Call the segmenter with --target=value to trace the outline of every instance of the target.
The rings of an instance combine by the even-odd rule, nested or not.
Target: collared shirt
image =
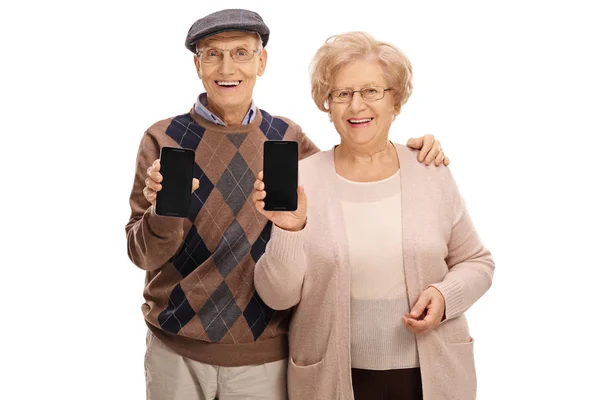
[[[207,98],[207,94],[204,92],[198,96],[198,98],[195,104],[195,111],[202,117],[219,125],[226,126],[224,122],[207,108],[208,103]],[[249,111],[243,119],[241,125],[250,124],[254,119],[256,115],[256,106],[253,100],[252,100]]]

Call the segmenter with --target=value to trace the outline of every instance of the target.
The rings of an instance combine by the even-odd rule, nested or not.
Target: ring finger
[[[442,150],[440,150],[440,151],[436,157],[435,160],[435,165],[438,166],[444,161],[445,157],[445,156]]]
[[[263,200],[266,196],[266,192],[264,191],[255,191],[253,197],[255,201],[259,201]]]
[[[148,177],[145,181],[146,186],[154,191],[159,191],[162,189],[162,185],[161,184],[156,182]]]

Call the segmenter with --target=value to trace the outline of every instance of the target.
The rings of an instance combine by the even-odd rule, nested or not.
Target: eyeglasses
[[[207,64],[220,62],[224,57],[224,53],[228,52],[231,58],[236,62],[246,62],[250,60],[254,57],[254,54],[260,52],[257,49],[251,50],[241,47],[233,49],[218,49],[214,48],[201,51],[197,51],[196,54],[202,62]]]
[[[332,91],[329,96],[334,103],[349,103],[353,100],[354,93],[360,93],[361,97],[366,101],[373,101],[381,99],[384,97],[386,91],[392,90],[392,88],[385,88],[377,86],[373,86],[371,87],[366,87],[359,90],[340,89]]]

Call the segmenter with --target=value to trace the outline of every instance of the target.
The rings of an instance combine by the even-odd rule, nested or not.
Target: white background
[[[492,289],[467,312],[475,347],[480,399],[600,399],[598,385],[600,276],[598,190],[600,59],[600,23],[592,1],[470,1],[363,1],[359,2],[149,1],[3,2],[0,11],[1,213],[0,338],[0,399],[144,399],[145,326],[140,312],[144,274],[127,259],[125,234],[137,147],[144,130],[157,120],[187,112],[202,89],[194,70],[191,53],[183,46],[188,27],[199,17],[222,8],[243,7],[259,11],[271,30],[267,71],[257,84],[254,99],[262,109],[294,119],[323,150],[339,140],[326,115],[317,110],[310,97],[308,67],[311,57],[328,36],[351,30],[364,30],[403,49],[413,63],[415,92],[392,128],[391,139],[404,144],[409,137],[431,132],[440,139],[479,232],[498,264]]]

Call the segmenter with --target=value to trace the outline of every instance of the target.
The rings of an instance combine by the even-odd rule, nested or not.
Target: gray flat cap
[[[185,43],[186,48],[195,53],[196,51],[196,43],[203,38],[227,31],[236,31],[255,32],[259,33],[262,39],[263,48],[267,44],[269,37],[270,31],[258,13],[252,11],[241,9],[226,9],[208,15],[196,21],[191,27],[188,32]]]

